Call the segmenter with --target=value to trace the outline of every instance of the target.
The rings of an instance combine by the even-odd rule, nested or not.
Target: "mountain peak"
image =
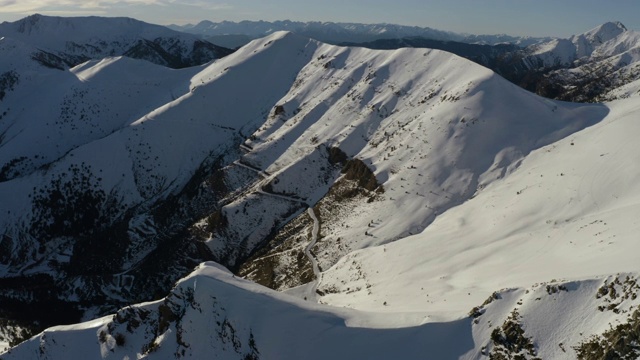
[[[21,33],[30,33],[33,28],[37,27],[43,17],[41,14],[34,14],[20,20],[16,22],[17,26],[17,31]]]
[[[603,32],[611,31],[618,32],[622,32],[627,31],[627,29],[621,22],[617,21],[610,21],[612,22],[607,22],[593,29],[595,30],[597,29],[598,31]]]
[[[587,32],[583,34],[587,39],[598,42],[602,43],[607,41],[615,37],[628,30],[621,22],[617,21],[608,22],[598,26]]]
[[[620,23],[622,22],[617,21],[615,22],[614,22],[617,26],[625,30],[626,31],[628,30],[624,24]]]
[[[190,34],[179,33],[166,27],[147,23],[127,17],[60,17],[35,14],[14,22],[0,24],[0,35],[17,40],[48,53],[40,56],[48,66],[52,65],[51,59],[55,59],[55,64],[63,63],[70,67],[77,65],[89,59],[99,59],[109,56],[125,55],[130,57],[147,60],[160,65],[178,68],[202,64],[229,54],[231,50],[218,47]],[[56,64],[56,68],[65,67]]]
[[[610,27],[613,26],[622,30],[623,31],[628,31],[628,30],[624,24],[623,24],[619,21],[615,21],[611,22],[608,22],[602,25]]]
[[[46,36],[50,37],[55,35],[65,37],[71,34],[76,33],[75,37],[82,37],[82,34],[89,33],[96,33],[103,30],[109,26],[126,26],[130,27],[135,26],[141,27],[143,22],[130,18],[122,17],[118,18],[86,17],[63,17],[42,15],[37,13],[8,24],[8,26],[13,26],[15,32],[29,36]],[[91,31],[94,27],[96,31]]]

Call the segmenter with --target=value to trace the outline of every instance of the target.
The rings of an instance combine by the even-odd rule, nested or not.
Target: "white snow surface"
[[[351,253],[323,275],[323,285],[345,288],[342,282],[352,278],[352,263],[358,264],[364,278],[371,285],[369,291],[341,292],[323,297],[323,302],[337,306],[347,306],[365,310],[382,310],[392,308],[396,311],[423,310],[435,319],[444,320],[462,312],[474,303],[480,303],[493,288],[520,287],[557,278],[573,279],[622,272],[637,271],[637,236],[640,224],[634,219],[640,208],[640,188],[636,180],[640,177],[640,169],[631,155],[639,151],[634,138],[638,126],[637,117],[640,105],[636,99],[607,104],[612,111],[598,124],[534,151],[524,159],[517,170],[490,184],[471,199],[441,215],[421,233],[386,245]],[[391,215],[380,214],[381,219]]]

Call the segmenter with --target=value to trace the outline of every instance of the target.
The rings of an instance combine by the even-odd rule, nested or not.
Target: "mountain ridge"
[[[637,325],[638,301],[638,273],[568,281],[558,279],[525,287],[496,290],[483,304],[471,309],[468,316],[449,322],[430,321],[420,313],[370,313],[312,304],[292,298],[235,277],[225,269],[214,263],[203,263],[192,274],[178,282],[169,295],[162,299],[121,309],[115,314],[80,324],[51,328],[1,355],[7,359],[37,359],[44,355],[55,360],[70,356],[91,359],[134,357],[159,358],[210,356],[211,352],[229,359],[256,359],[273,356],[284,359],[297,359],[301,357],[312,359],[365,357],[369,359],[387,359],[391,357],[421,357],[427,354],[443,359],[480,359],[488,357],[557,358],[596,357],[608,353],[618,357],[638,355],[633,345],[634,337],[625,331],[627,327]],[[402,323],[410,318],[424,319],[423,323],[408,326]],[[559,317],[567,326],[561,328],[548,326]],[[607,344],[607,339],[620,339],[615,347]],[[581,316],[586,312],[595,314],[590,317]]]

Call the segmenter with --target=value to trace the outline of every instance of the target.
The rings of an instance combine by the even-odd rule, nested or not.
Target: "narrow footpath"
[[[313,280],[311,288],[311,293],[315,295],[318,284],[320,277],[320,272],[317,261],[315,257],[311,252],[311,250],[316,243],[318,239],[319,227],[319,222],[316,216],[312,207],[307,208],[307,214],[311,217],[314,223],[313,225],[311,241],[309,243],[306,247],[304,251],[306,255],[309,259],[312,265],[315,280]]]

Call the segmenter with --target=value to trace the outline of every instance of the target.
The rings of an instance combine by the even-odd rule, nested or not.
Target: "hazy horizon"
[[[439,30],[472,34],[506,34],[516,36],[544,36],[565,37],[585,32],[607,21],[621,21],[628,29],[640,29],[640,20],[636,16],[640,11],[640,3],[635,0],[620,0],[613,3],[590,0],[569,0],[558,2],[549,0],[525,1],[488,0],[481,2],[470,0],[443,1],[439,0],[420,1],[416,0],[402,0],[391,2],[378,0],[345,2],[330,0],[320,3],[297,2],[290,0],[274,0],[267,3],[256,0],[249,0],[233,4],[215,1],[199,0],[178,1],[174,0],[143,0],[91,1],[67,0],[62,1],[44,0],[0,0],[0,21],[15,21],[35,13],[53,16],[125,16],[161,25],[197,23],[204,20],[215,21],[276,21],[280,20],[361,23],[365,24],[384,23],[433,28]]]

